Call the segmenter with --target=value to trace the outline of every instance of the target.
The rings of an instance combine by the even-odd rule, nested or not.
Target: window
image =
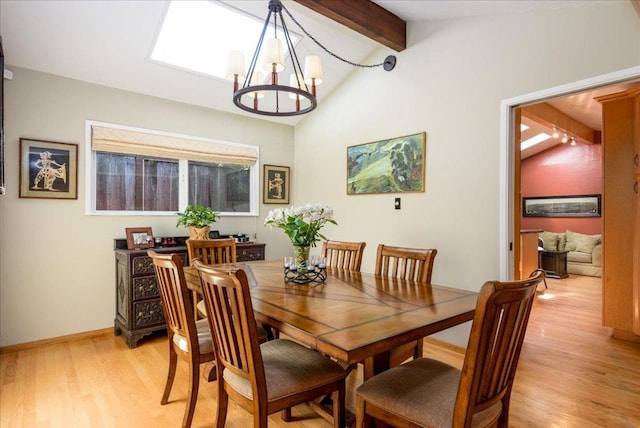
[[[89,192],[89,214],[173,214],[184,209],[188,205],[205,205],[224,215],[257,215],[258,194],[258,147],[212,140],[87,121],[87,131],[91,143],[88,150]]]

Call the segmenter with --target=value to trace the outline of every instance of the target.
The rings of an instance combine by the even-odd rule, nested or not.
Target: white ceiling
[[[209,108],[241,114],[249,114],[236,109],[231,100],[232,86],[229,82],[157,64],[148,59],[168,3],[164,0],[135,0],[121,1],[99,0],[68,1],[50,0],[0,0],[0,33],[2,37],[7,68],[16,66]],[[592,4],[594,0],[507,1],[378,0],[378,4],[410,23],[414,21],[452,19],[471,16],[520,13],[540,9],[572,8]],[[351,61],[364,62],[375,50],[381,48],[379,44],[290,0],[282,2],[303,26],[323,44]],[[353,71],[353,67],[340,62],[321,51],[308,37],[304,37],[297,47],[298,57],[316,53],[322,57],[325,81],[318,89],[319,103]],[[262,19],[267,15],[267,0],[256,1],[234,0],[226,3]],[[590,96],[578,95],[563,103],[575,106],[581,104],[585,125],[598,120],[598,112],[588,118]],[[302,118],[275,118],[260,116],[264,119],[294,125]],[[374,58],[373,62],[382,62],[385,56],[395,52],[385,47],[380,58]],[[562,101],[558,101],[556,107],[563,109]],[[294,24],[289,24],[290,30],[297,30]],[[379,68],[368,72],[384,72]]]

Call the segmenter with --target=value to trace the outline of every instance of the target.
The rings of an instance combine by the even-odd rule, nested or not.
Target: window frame
[[[92,126],[96,126],[150,134],[154,135],[181,138],[232,146],[241,146],[255,149],[257,155],[255,164],[249,166],[250,186],[250,194],[249,198],[250,208],[248,212],[219,212],[220,216],[239,217],[257,217],[259,213],[259,200],[260,190],[259,173],[260,157],[259,146],[225,141],[188,135],[135,127],[91,120],[85,120],[85,134],[86,148],[85,152],[86,180],[85,197],[86,195],[85,211],[86,215],[105,216],[175,216],[176,211],[134,211],[96,210],[96,199],[96,152],[92,148]],[[190,160],[201,162],[196,159],[175,159],[179,166],[179,186],[178,211],[182,211],[187,207],[189,190],[188,175],[188,164]]]

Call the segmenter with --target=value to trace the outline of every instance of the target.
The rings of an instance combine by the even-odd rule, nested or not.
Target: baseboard
[[[108,334],[113,334],[113,327],[103,329],[73,334],[35,341],[1,347],[0,348],[0,354],[23,351],[29,349],[37,348],[54,344],[64,343],[72,341],[101,336]]]
[[[424,338],[424,343],[429,345],[431,347],[437,347],[442,348],[464,355],[466,350],[466,348],[446,342],[442,340],[428,337]]]
[[[630,342],[636,343],[640,343],[640,336],[628,331],[617,329],[614,328],[612,332],[611,337],[617,339]]]

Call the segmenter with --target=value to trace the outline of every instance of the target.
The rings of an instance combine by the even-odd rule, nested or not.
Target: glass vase
[[[306,245],[307,246],[294,245],[294,257],[296,266],[298,270],[302,272],[306,271],[307,267],[307,262],[309,254],[310,246]]]

